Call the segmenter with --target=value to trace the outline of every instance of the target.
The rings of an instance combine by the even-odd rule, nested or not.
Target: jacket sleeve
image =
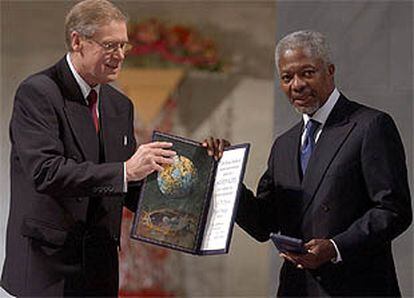
[[[368,250],[389,242],[403,232],[410,224],[412,220],[412,213],[411,200],[407,177],[407,173],[404,149],[397,129],[391,117],[382,113],[369,124],[363,139],[361,153],[362,172],[367,192],[366,194],[371,202],[371,207],[362,217],[357,220],[346,230],[333,238],[339,249],[344,260],[362,250]]]
[[[132,182],[128,183],[128,190],[127,194],[125,198],[125,207],[126,207],[131,211],[136,213],[138,201],[142,187],[143,183],[143,181],[135,181],[137,182]],[[137,148],[137,143],[134,134],[134,117],[133,106],[131,102],[130,104],[130,129],[132,138],[133,146],[133,154],[136,152]]]
[[[252,191],[248,189],[243,185],[242,193],[240,198],[236,221],[240,227],[257,240],[263,242],[269,240],[270,232],[279,232],[279,225],[276,214],[277,214],[277,204],[275,187],[273,179],[274,175],[273,168],[273,159],[274,145],[273,147],[268,162],[268,168],[261,178],[258,185],[257,192],[257,196],[255,197]]]
[[[59,108],[57,103],[62,96],[58,87],[50,78],[44,75],[36,75],[23,82],[17,91],[10,126],[10,133],[13,150],[15,151],[17,161],[28,178],[33,184],[36,191],[53,196],[67,197],[80,196],[122,194],[123,188],[123,163],[115,163],[95,164],[89,161],[82,162],[66,157],[64,145],[60,138],[61,130],[61,117],[58,112]]]

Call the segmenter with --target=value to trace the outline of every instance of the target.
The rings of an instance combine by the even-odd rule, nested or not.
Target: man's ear
[[[328,73],[331,77],[332,76],[335,74],[335,65],[333,64],[329,64],[328,67]]]
[[[79,33],[75,31],[74,30],[71,34],[71,49],[73,52],[77,52],[81,51],[82,48],[81,37]]]

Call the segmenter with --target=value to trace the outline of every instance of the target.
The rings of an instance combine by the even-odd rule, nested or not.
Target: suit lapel
[[[124,140],[123,138],[127,131],[128,127],[125,127],[129,116],[127,112],[119,111],[115,108],[114,103],[115,98],[111,98],[111,94],[114,94],[108,88],[108,86],[102,86],[100,94],[101,104],[100,108],[101,120],[101,127],[102,139],[106,141],[104,141],[104,149],[105,157],[106,161],[119,161],[119,157],[120,149],[126,144],[123,144]]]
[[[116,101],[118,99],[116,94],[106,85],[102,85],[100,91],[100,121],[101,145],[102,143],[105,158],[105,162],[117,162],[121,161],[122,157],[123,137],[126,131],[127,131],[128,115],[117,109]],[[102,217],[112,209],[118,205],[114,203],[114,198],[108,199],[104,198],[100,207],[98,217],[102,215]]]
[[[286,173],[290,173],[292,176],[294,185],[301,185],[301,172],[298,152],[299,152],[301,141],[300,143],[303,126],[303,121],[296,125],[290,133],[288,140],[289,142],[286,148],[295,148],[295,150],[286,150],[285,154],[287,154],[287,161],[285,164],[292,167],[289,169],[285,169]]]
[[[350,134],[355,124],[349,121],[349,112],[347,109],[347,105],[348,101],[342,96],[341,96],[328,119],[313,152],[307,168],[307,171],[302,181],[303,197],[300,215],[301,213],[302,217],[314,199],[317,190],[323,179],[324,175],[344,142]]]
[[[99,140],[97,136],[95,128],[90,114],[89,108],[85,105],[81,105],[77,103],[69,100],[64,108],[64,110],[67,118],[72,130],[74,136],[76,141],[80,148],[84,156],[85,160],[89,160],[98,163],[99,161]]]
[[[68,65],[65,57],[60,60],[56,66],[58,83],[62,91],[62,96],[64,97],[65,105],[63,109],[74,136],[76,142],[82,153],[85,160],[89,160],[98,163],[99,161],[99,142],[89,109],[86,104],[80,88],[72,74]]]

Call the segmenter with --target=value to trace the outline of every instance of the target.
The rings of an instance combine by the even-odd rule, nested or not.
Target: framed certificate
[[[224,151],[223,156],[218,162],[208,155],[206,148],[202,147],[200,143],[180,137],[155,131],[153,135],[153,141],[166,141],[174,143],[172,149],[177,152],[174,164],[165,166],[163,171],[150,174],[144,182],[137,208],[130,236],[135,239],[181,251],[199,255],[212,254],[223,254],[228,252],[232,234],[238,203],[238,196],[240,191],[249,152],[250,144],[242,144],[229,147]]]

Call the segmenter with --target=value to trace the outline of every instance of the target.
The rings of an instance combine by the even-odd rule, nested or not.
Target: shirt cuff
[[[128,189],[128,186],[126,174],[126,162],[124,162],[123,165],[123,182],[124,180],[123,188],[123,192],[126,193],[127,193]]]
[[[342,261],[342,258],[338,248],[335,242],[331,239],[330,240],[334,247],[336,252],[336,258],[334,258],[330,261],[335,264],[336,264]]]

